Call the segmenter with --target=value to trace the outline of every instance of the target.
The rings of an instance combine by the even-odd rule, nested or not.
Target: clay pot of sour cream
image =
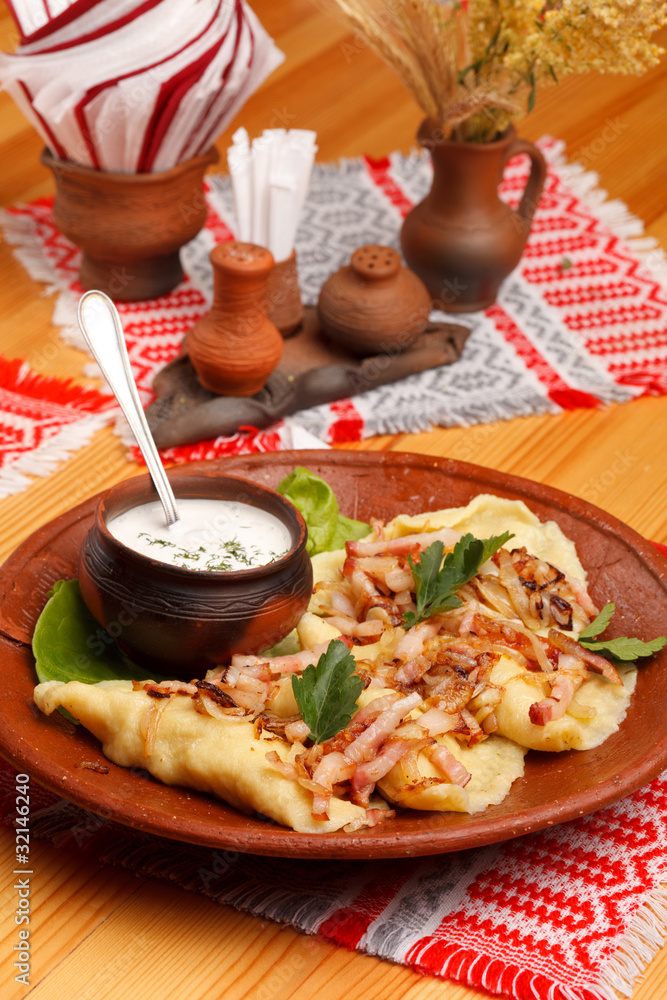
[[[136,477],[113,486],[99,501],[94,524],[83,543],[79,566],[79,582],[86,607],[131,659],[163,676],[184,679],[203,677],[207,669],[228,661],[233,653],[253,654],[265,650],[286,636],[295,626],[306,609],[312,590],[312,569],[306,549],[307,528],[298,510],[277,492],[248,480],[184,467],[168,472],[182,519],[169,529],[149,475]]]

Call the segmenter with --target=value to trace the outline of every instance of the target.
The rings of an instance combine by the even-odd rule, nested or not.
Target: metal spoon
[[[175,498],[146,420],[131,370],[119,315],[112,300],[103,292],[92,290],[85,293],[80,300],[78,308],[78,321],[87,344],[116,398],[128,422],[142,453],[163,507],[168,525],[174,524],[179,518]]]

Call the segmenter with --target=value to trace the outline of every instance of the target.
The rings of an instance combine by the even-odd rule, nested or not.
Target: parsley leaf
[[[320,657],[316,666],[312,664],[305,668],[300,678],[292,675],[292,689],[303,719],[310,728],[310,737],[316,745],[334,736],[349,724],[359,696],[364,686],[363,679],[356,674],[356,661],[345,644],[339,640],[332,640],[325,651]]]
[[[602,610],[594,620],[580,633],[578,642],[587,649],[605,656],[609,656],[619,661],[630,662],[642,657],[648,656],[660,651],[667,643],[667,637],[658,637],[647,642],[635,637],[621,637],[605,640],[596,639],[608,626],[615,611],[615,604],[611,601]]]
[[[608,626],[615,611],[615,603],[611,602],[606,604],[596,617],[586,628],[581,631],[578,641],[581,643],[582,639],[588,639],[593,640],[603,633]]]
[[[579,640],[581,645],[590,650],[605,656],[611,656],[618,661],[629,662],[659,652],[667,643],[667,637],[659,637],[649,641],[644,641],[635,637],[617,637],[619,638],[602,641]]]
[[[459,607],[462,603],[455,593],[475,576],[484,562],[514,535],[507,531],[502,535],[484,539],[477,539],[471,534],[465,534],[445,556],[443,562],[444,544],[439,540],[434,542],[421,553],[420,562],[415,564],[409,555],[408,560],[414,578],[416,598],[416,612],[409,611],[404,614],[404,625],[409,628],[439,612]]]

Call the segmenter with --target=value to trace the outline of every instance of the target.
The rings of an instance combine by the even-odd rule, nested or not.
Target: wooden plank
[[[1,828],[0,833],[0,873],[3,905],[0,929],[0,995],[8,1000],[28,995],[25,987],[16,981],[14,945],[20,944],[19,927],[30,930],[30,987],[38,987],[51,970],[58,966],[126,900],[139,890],[144,880],[130,873],[100,866],[96,861],[70,851],[59,850],[48,843],[33,840],[30,845],[30,875],[16,874],[14,831]],[[18,904],[18,891],[14,887],[21,878],[30,880],[30,925],[16,924],[15,915]],[[60,919],[64,906],[67,910],[67,920]],[[60,997],[69,996],[66,989]]]

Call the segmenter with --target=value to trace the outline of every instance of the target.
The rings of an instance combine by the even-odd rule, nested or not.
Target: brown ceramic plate
[[[516,781],[504,802],[473,817],[452,813],[403,812],[395,821],[357,834],[304,835],[242,814],[207,795],[162,785],[140,773],[110,764],[108,775],[76,767],[82,760],[106,763],[97,741],[81,728],[71,726],[57,713],[48,718],[39,713],[31,700],[35,679],[29,643],[36,619],[55,579],[75,576],[79,546],[93,518],[95,497],[36,531],[0,569],[0,644],[3,679],[0,689],[0,751],[17,767],[53,791],[79,805],[133,827],[182,841],[267,855],[336,858],[394,857],[440,853],[502,841],[594,811],[641,786],[667,766],[667,650],[641,665],[638,683],[628,714],[619,731],[596,750],[555,754],[528,752],[524,777]],[[523,500],[542,520],[553,519],[574,540],[589,574],[591,593],[599,606],[612,599],[618,604],[614,624],[616,634],[667,635],[667,564],[646,540],[605,512],[567,494],[533,482],[461,462],[411,454],[314,451],[246,456],[220,460],[224,471],[274,485],[297,464],[309,467],[333,485],[345,515],[367,519],[371,514],[382,517],[464,504],[475,494],[486,491]]]

